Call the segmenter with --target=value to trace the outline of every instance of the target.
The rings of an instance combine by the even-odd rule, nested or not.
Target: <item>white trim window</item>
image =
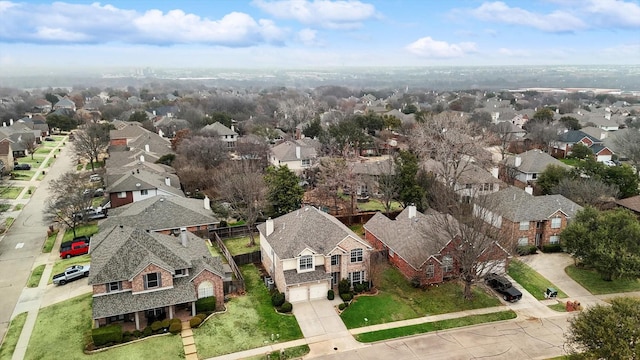
[[[331,265],[333,266],[340,265],[340,256],[339,254],[335,254],[331,256]]]
[[[111,282],[107,284],[107,292],[117,292],[122,290],[121,282],[119,281],[115,281],[117,282]]]
[[[426,277],[429,279],[433,278],[435,275],[435,268],[434,264],[428,264],[426,267]]]
[[[299,262],[299,269],[300,271],[304,271],[313,270],[313,256],[311,255],[304,255],[300,257]]]
[[[213,284],[209,281],[202,281],[198,286],[198,298],[204,298],[214,296],[214,288]]]
[[[443,256],[442,265],[443,263],[443,272],[451,272],[453,269],[453,260],[452,256],[448,255],[444,255],[446,256]]]
[[[302,159],[301,162],[301,166],[304,167],[310,167],[311,165],[311,160],[309,159]]]
[[[524,231],[529,230],[529,221],[520,221],[519,226],[519,230]]]
[[[144,283],[144,288],[146,289],[150,289],[157,288],[161,286],[161,278],[160,273],[156,272],[157,273],[150,273],[143,275]]]
[[[352,286],[354,284],[359,284],[363,282],[364,280],[364,271],[355,271],[357,272],[353,272],[349,273],[349,280]]]
[[[181,277],[188,276],[189,274],[188,269],[177,269],[176,268],[174,277]]]
[[[360,249],[355,249],[351,250],[350,255],[350,261],[351,263],[362,262],[363,260],[363,249],[359,248]]]
[[[551,245],[559,244],[560,242],[560,236],[556,235],[552,235],[554,236],[550,236],[549,240]]]
[[[126,192],[118,192],[117,194],[117,198],[126,198]]]
[[[518,246],[527,246],[529,244],[528,237],[520,237],[518,240]]]
[[[552,218],[551,221],[551,228],[556,229],[560,228],[562,223],[562,219],[560,218]]]

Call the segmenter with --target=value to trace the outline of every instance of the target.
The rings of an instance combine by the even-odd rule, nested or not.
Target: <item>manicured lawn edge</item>
[[[45,268],[45,264],[42,264],[33,269],[27,283],[27,287],[32,288],[37,287],[39,284],[43,272]]]
[[[311,351],[308,345],[302,345],[298,346],[284,349],[283,352],[277,350],[270,353],[267,356],[268,359],[300,359]],[[253,357],[247,358],[244,360],[264,360],[266,355],[258,355]]]
[[[62,259],[55,262],[53,268],[52,272],[48,281],[48,284],[52,284],[52,279],[54,275],[62,272],[68,267],[75,265],[84,265],[89,264],[91,259],[90,254],[86,254],[66,259]]]
[[[91,224],[81,225],[76,227],[76,236],[91,236],[98,232],[98,227],[97,223],[93,223],[95,224]],[[67,229],[63,237],[62,241],[69,241],[74,238],[74,234],[72,229]]]
[[[509,266],[508,273],[514,280],[522,286],[532,295],[538,300],[545,300],[544,293],[547,287],[555,288],[558,292],[558,298],[567,298],[567,295],[559,288],[533,269],[521,261],[516,259],[511,259]]]
[[[57,238],[58,230],[47,237],[47,239],[43,245],[43,248],[42,252],[45,253],[49,253],[51,252]]]
[[[557,304],[549,305],[548,307],[553,310],[559,312],[566,312],[566,304],[559,302]]]
[[[508,310],[495,313],[478,315],[472,315],[459,318],[426,323],[407,326],[390,329],[381,330],[355,335],[356,340],[364,343],[368,343],[408,336],[461,327],[486,323],[513,319],[518,316],[513,310]]]
[[[7,360],[11,359],[17,345],[18,340],[27,318],[27,313],[26,312],[19,314],[10,321],[7,332],[0,348],[0,360]]]
[[[640,291],[640,279],[616,279],[612,281],[606,281],[602,279],[600,275],[594,270],[582,267],[576,267],[575,265],[571,265],[565,268],[565,273],[591,293],[595,295]]]
[[[10,186],[3,189],[4,190],[2,194],[0,194],[0,198],[5,199],[16,199],[24,188],[25,187],[15,186]]]

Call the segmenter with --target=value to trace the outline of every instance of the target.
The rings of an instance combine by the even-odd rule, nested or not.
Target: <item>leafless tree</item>
[[[319,173],[317,178],[318,180],[318,188],[324,195],[333,199],[333,207],[337,212],[338,208],[339,191],[342,185],[342,177],[347,171],[347,164],[345,159],[341,158],[324,158],[320,160]]]
[[[528,134],[528,138],[536,145],[541,147],[547,152],[549,152],[552,143],[557,140],[558,136],[558,130],[555,126],[551,125],[547,125],[542,121],[530,120],[526,125]]]
[[[252,162],[240,161],[231,161],[214,173],[213,181],[214,185],[209,193],[211,197],[227,202],[233,213],[240,218],[244,220],[249,229],[253,229],[258,218],[266,206],[266,185],[262,173],[262,169]],[[255,241],[253,232],[251,230],[249,246],[253,246]]]
[[[205,171],[216,167],[229,159],[229,153],[225,142],[216,137],[192,136],[183,140],[178,147],[177,150],[178,157],[192,164],[204,167]]]
[[[316,107],[312,98],[307,93],[294,98],[290,98],[280,102],[278,109],[278,113],[280,117],[279,121],[281,126],[291,131],[295,129],[297,125],[307,122],[314,118],[316,114]]]
[[[85,128],[74,132],[74,139],[73,143],[75,155],[79,158],[89,159],[92,171],[94,171],[94,161],[96,164],[99,160],[99,155],[105,151],[109,143],[109,132],[111,128],[108,124],[100,124],[90,123]]]
[[[380,195],[380,199],[384,205],[385,211],[388,215],[391,209],[392,201],[397,198],[400,189],[395,170],[395,163],[392,158],[386,161],[377,163],[379,174],[377,177],[377,181],[378,191]]]
[[[552,188],[551,192],[554,194],[560,194],[582,206],[590,205],[601,209],[606,207],[615,201],[619,192],[616,186],[607,184],[595,178],[563,178],[557,185]]]
[[[31,155],[31,158],[33,161],[35,149],[37,148],[37,145],[35,141],[35,136],[32,134],[25,134],[27,133],[20,135],[20,139],[19,142],[26,151]]]
[[[92,202],[93,188],[89,185],[88,180],[78,173],[74,172],[67,172],[60,177],[52,181],[49,186],[51,196],[45,201],[44,216],[45,220],[64,225],[71,229],[76,237],[76,227],[84,221],[83,213],[85,209],[89,208]]]
[[[499,142],[498,144],[501,156],[501,160],[504,161],[507,150],[509,147],[509,145],[514,138],[514,135],[512,131],[512,125],[508,122],[501,122],[491,127],[492,131],[496,136]]]
[[[636,174],[638,174],[640,170],[640,131],[634,128],[629,128],[624,132],[616,137],[614,140],[615,145],[620,148],[619,152],[627,158],[628,158],[636,170]]]
[[[236,145],[235,152],[238,157],[242,160],[253,161],[257,163],[261,168],[268,166],[269,162],[268,155],[270,149],[266,141],[246,141],[241,138]]]

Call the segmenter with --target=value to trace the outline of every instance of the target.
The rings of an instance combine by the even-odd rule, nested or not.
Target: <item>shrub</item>
[[[133,340],[134,340],[134,337],[132,335],[124,336],[123,334],[122,342],[124,343],[129,342]]]
[[[290,313],[292,310],[292,304],[288,302],[284,302],[280,308],[280,310],[279,311],[283,313]]]
[[[192,328],[196,328],[202,323],[202,319],[199,317],[198,316],[194,316],[194,317],[190,319],[190,325]]]
[[[143,336],[146,337],[152,335],[153,332],[150,326],[148,326],[143,329]]]
[[[202,298],[197,300],[196,303],[196,310],[198,313],[207,312],[212,312],[216,310],[216,297],[212,296],[210,297]]]
[[[560,244],[546,244],[548,245],[543,245],[542,250],[545,253],[551,253],[562,252],[563,250]]]
[[[206,319],[208,315],[204,313],[200,313],[195,316],[199,318],[200,318],[201,321],[204,321]]]
[[[353,299],[353,295],[350,293],[341,293],[340,295],[341,299],[345,302],[351,301]]]
[[[169,332],[173,334],[177,334],[181,332],[182,326],[180,322],[172,322],[169,327]]]
[[[366,291],[367,286],[366,283],[356,283],[358,284],[354,284],[354,291],[357,293],[361,293],[365,291]]]
[[[170,324],[174,324],[175,323],[180,324],[183,322],[178,318],[174,318],[170,320]]]
[[[338,284],[339,294],[348,293],[349,293],[351,286],[348,279],[341,279]]]
[[[285,297],[284,293],[277,292],[273,294],[271,299],[272,301],[273,306],[278,307],[282,306],[282,305],[285,301]]]
[[[164,329],[168,329],[170,325],[171,321],[171,319],[165,319],[161,321],[161,327]]]
[[[334,291],[331,288],[329,291],[328,289],[327,298],[329,300],[333,300],[335,297]]]
[[[421,287],[421,283],[420,278],[416,276],[417,277],[413,277],[410,282],[412,287],[415,288],[419,288]]]
[[[340,303],[338,306],[339,310],[341,310],[341,311],[345,309],[347,306],[347,304],[345,303]]]
[[[103,327],[92,329],[92,336],[93,342],[95,346],[102,346],[111,343],[121,343],[123,339],[122,325],[110,325]]]
[[[123,338],[125,337],[129,337],[134,335],[130,332],[128,331],[124,331],[126,332],[123,332]]]
[[[161,321],[154,321],[151,325],[150,327],[152,331],[154,333],[159,331],[163,326]]]
[[[134,330],[133,333],[132,333],[134,337],[139,338],[143,335],[142,332],[143,331],[138,330]]]
[[[532,255],[537,253],[537,247],[534,245],[519,245],[516,250],[517,254],[522,256],[527,255]]]

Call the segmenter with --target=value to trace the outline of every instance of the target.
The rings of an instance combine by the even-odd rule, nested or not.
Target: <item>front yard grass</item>
[[[571,265],[564,269],[568,275],[591,293],[595,295],[603,294],[622,293],[627,292],[640,291],[640,279],[616,279],[612,281],[606,281],[602,279],[599,273],[594,270],[583,267],[576,267],[575,265]]]
[[[514,280],[522,286],[532,295],[539,300],[544,300],[545,298],[544,293],[548,287],[555,288],[558,292],[558,298],[565,298],[568,296],[543,276],[521,261],[516,259],[512,259],[509,264],[508,273]]]
[[[0,204],[0,212],[4,212],[8,211],[11,207],[11,205],[9,204]],[[13,209],[15,210],[19,210],[19,209]],[[16,208],[17,208],[17,206],[16,204]],[[20,205],[22,204],[17,204]]]
[[[194,330],[194,337],[199,358],[207,358],[259,347],[272,343],[271,338],[272,334],[279,334],[278,343],[302,338],[302,333],[294,316],[277,313],[271,303],[271,298],[268,290],[262,282],[257,268],[252,264],[241,266],[241,270],[245,280],[246,295],[235,297],[226,303],[227,311],[212,317],[202,326]]]
[[[44,265],[40,265],[33,269],[27,283],[27,287],[31,288],[38,287],[41,278],[46,265],[42,264]]]
[[[25,323],[26,322],[27,314],[26,312],[19,314],[11,320],[3,342],[0,348],[0,360],[10,360],[16,347],[20,334]]]
[[[357,203],[357,208],[362,211],[379,211],[383,212],[386,210],[383,203],[376,199],[371,199],[367,202],[363,203]],[[401,204],[396,201],[392,201],[391,204],[390,210],[393,211],[397,210],[401,208]]]
[[[98,232],[98,225],[94,223],[90,224],[81,225],[76,227],[76,237],[87,235],[85,236],[91,236]],[[74,238],[74,234],[71,229],[67,229],[62,240],[63,242],[72,240]]]
[[[16,199],[24,188],[25,187],[13,186],[9,186],[7,187],[3,187],[0,191],[0,198],[5,199]]]
[[[282,360],[293,359],[301,359],[305,355],[309,353],[310,349],[308,345],[303,345],[284,349],[284,352],[282,353],[279,351],[275,351],[269,354],[266,359]],[[249,357],[244,360],[265,360],[265,355],[257,355],[257,356]]]
[[[91,328],[92,320],[92,298],[90,293],[40,309],[26,353],[25,359],[56,359],[63,358],[69,360],[83,359],[96,360],[125,359],[129,360],[142,359],[175,359],[184,358],[183,348],[180,336],[171,335],[158,337],[149,339],[89,355],[84,355],[83,350],[85,343],[85,337]]]
[[[480,287],[473,287],[474,300],[468,301],[463,299],[463,285],[455,281],[450,281],[423,289],[415,289],[395,267],[387,266],[384,270],[377,286],[379,293],[374,296],[359,296],[340,316],[348,329],[371,325],[392,322],[426,316],[501,305],[500,301],[493,295],[486,292]],[[365,324],[364,318],[369,319]]]
[[[68,258],[70,259],[62,259],[55,262],[53,268],[52,272],[48,281],[48,285],[52,283],[52,279],[54,275],[62,272],[68,267],[75,265],[82,265],[89,264],[91,259],[90,254],[85,254],[79,256]]]
[[[551,305],[547,306],[551,309],[558,312],[566,312],[566,304],[562,303],[563,302],[558,302],[558,303]]]
[[[58,232],[56,229],[56,231],[47,237],[47,239],[43,245],[43,249],[42,252],[45,253],[50,253],[52,250],[55,243],[57,236]]]
[[[34,186],[30,186],[32,187],[29,187],[27,192],[23,195],[23,199],[29,199],[33,194],[36,190],[36,187]]]
[[[367,343],[402,337],[460,327],[492,322],[513,319],[518,316],[513,310],[508,310],[495,313],[476,315],[471,315],[459,318],[444,320],[413,325],[359,334],[355,336],[356,340]]]
[[[15,180],[27,181],[31,180],[36,173],[36,171],[34,170],[15,170],[13,171],[12,172],[12,179]]]
[[[44,146],[40,146],[35,150],[34,154],[48,155],[51,152],[52,148]]]
[[[259,233],[254,234],[255,245],[250,247],[246,245],[248,245],[250,241],[249,236],[233,238],[223,240],[223,242],[231,254],[232,256],[244,254],[249,253],[260,250],[260,242]]]

